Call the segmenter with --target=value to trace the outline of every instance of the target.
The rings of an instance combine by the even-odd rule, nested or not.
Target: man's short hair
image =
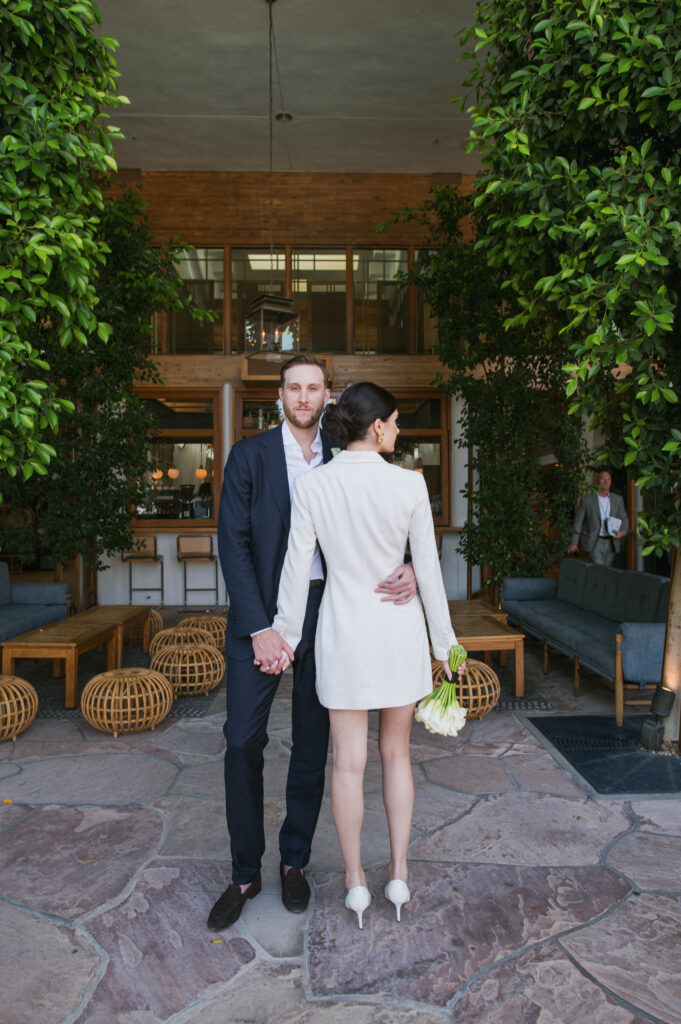
[[[282,365],[280,373],[280,385],[283,389],[285,382],[285,376],[288,370],[299,365],[308,365],[318,367],[322,372],[324,380],[324,389],[330,389],[330,380],[327,366],[324,362],[313,355],[303,353],[293,357]]]

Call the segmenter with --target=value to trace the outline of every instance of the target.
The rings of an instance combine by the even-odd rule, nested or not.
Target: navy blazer
[[[228,654],[240,661],[253,656],[251,634],[269,627],[274,619],[280,577],[287,548],[291,507],[282,431],[281,426],[238,442],[232,447],[225,467],[218,525],[218,550],[230,602],[226,637]],[[323,461],[328,462],[332,456],[330,439],[322,432]]]

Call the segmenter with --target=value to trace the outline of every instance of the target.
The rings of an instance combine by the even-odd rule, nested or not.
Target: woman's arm
[[[426,484],[422,477],[418,476],[420,492],[409,526],[409,539],[412,561],[427,620],[434,657],[442,662],[447,659],[450,647],[457,643],[450,616],[438,555],[431,509]]]
[[[277,613],[272,626],[294,650],[300,641],[307,604],[311,567],[317,541],[317,537],[309,510],[304,499],[304,477],[297,479],[294,489],[291,513],[291,522],[286,555],[280,579],[277,602]]]

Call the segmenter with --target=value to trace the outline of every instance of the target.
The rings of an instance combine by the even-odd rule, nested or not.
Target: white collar
[[[288,422],[284,419],[282,426],[282,434],[284,446],[290,448],[295,447],[302,451],[301,447],[290,428]],[[320,427],[318,423],[316,437],[311,445],[311,450],[316,453],[322,452],[322,443]]]

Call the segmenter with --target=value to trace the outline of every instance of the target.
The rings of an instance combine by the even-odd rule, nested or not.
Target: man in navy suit
[[[330,393],[326,365],[311,355],[299,355],[282,366],[279,394],[285,412],[282,426],[241,441],[232,448],[225,469],[218,528],[219,555],[230,599],[226,638],[228,664],[225,775],[226,810],[232,861],[232,882],[211,909],[207,927],[219,931],[237,921],[246,900],[257,895],[261,888],[261,862],[265,847],[263,815],[263,770],[269,712],[282,672],[290,663],[280,637],[270,627],[275,615],[279,580],[286,552],[290,522],[290,504],[293,484],[298,474],[310,471],[333,457],[330,447],[318,424]],[[279,835],[282,900],[288,910],[299,913],[306,909],[311,891],[304,873],[322,800],[329,731],[327,710],[318,703],[315,687],[314,637],[324,584],[323,560],[318,550],[313,564],[303,633],[293,661],[292,744],[286,789],[286,816]],[[412,567],[404,564],[376,587],[387,599],[405,604],[417,591]]]

